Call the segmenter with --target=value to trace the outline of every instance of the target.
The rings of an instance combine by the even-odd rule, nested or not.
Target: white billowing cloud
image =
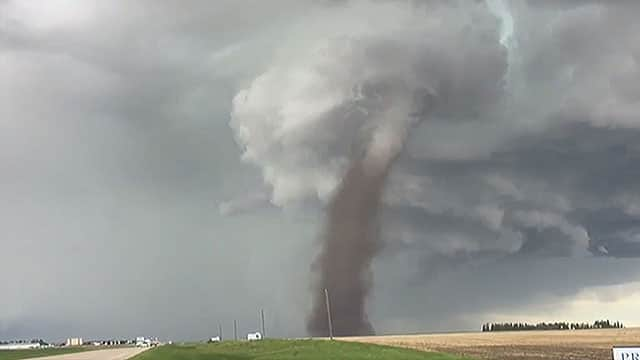
[[[255,79],[250,87],[235,96],[231,125],[243,150],[243,159],[257,165],[262,169],[265,182],[273,188],[273,203],[280,205],[310,198],[325,201],[337,184],[351,157],[359,155],[370,141],[377,142],[385,131],[398,135],[394,124],[412,122],[417,115],[453,121],[474,117],[475,113],[492,107],[502,92],[501,86],[506,64],[506,53],[499,41],[498,22],[483,5],[456,8],[441,4],[415,7],[400,3],[355,1],[346,6],[323,12],[319,17],[311,20],[312,24],[324,23],[326,30],[317,34],[314,25],[303,43],[294,41],[296,52],[283,45],[287,58],[280,58],[263,74]],[[360,17],[358,13],[368,13],[372,16]],[[390,139],[387,134],[384,141],[388,146]],[[348,24],[340,22],[345,18],[349,19]],[[335,15],[338,25],[331,21]]]

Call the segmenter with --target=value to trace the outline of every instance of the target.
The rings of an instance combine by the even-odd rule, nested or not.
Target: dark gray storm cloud
[[[638,281],[637,258],[640,254],[640,209],[639,180],[640,41],[635,2],[504,2],[514,29],[505,26],[505,15],[480,2],[338,1],[206,1],[182,2],[78,1],[40,2],[4,1],[0,7],[0,338],[156,335],[177,338],[206,338],[222,323],[227,330],[235,317],[247,332],[257,326],[257,309],[265,307],[270,335],[301,336],[310,301],[308,272],[323,221],[323,208],[347,169],[349,157],[385,122],[368,117],[383,103],[408,101],[416,87],[424,87],[438,95],[432,117],[411,131],[407,147],[392,169],[380,212],[380,240],[385,244],[373,264],[374,288],[367,307],[377,331],[476,328],[485,315],[506,308],[523,311],[559,298],[568,301],[585,288]],[[396,84],[388,94],[368,84]]]
[[[608,6],[598,2],[531,5],[515,1],[509,8],[513,24],[509,34],[499,34],[499,21],[484,3],[457,5],[440,2],[422,2],[407,6],[391,2],[350,2],[344,5],[342,14],[372,13],[364,24],[354,19],[318,35],[309,31],[307,43],[286,59],[276,59],[265,73],[235,97],[232,124],[246,160],[261,167],[265,182],[273,187],[273,202],[282,207],[311,197],[326,201],[345,173],[352,148],[377,127],[376,108],[367,102],[366,83],[399,78],[409,88],[424,87],[436,95],[426,121],[410,136],[409,147],[393,170],[382,217],[383,247],[393,253],[412,252],[417,259],[411,270],[431,280],[435,273],[465,267],[467,263],[499,262],[503,268],[538,259],[603,257],[615,264],[618,257],[634,257],[636,239],[635,208],[638,150],[633,140],[639,126],[635,118],[639,106],[635,82],[638,78],[637,36],[626,29],[635,27],[621,4]],[[616,218],[626,218],[626,228],[606,231],[589,218],[600,212],[617,211]],[[380,92],[377,97],[394,101],[394,92]],[[390,260],[382,250],[379,262]],[[388,25],[387,18],[404,19]],[[606,24],[623,21],[616,24],[611,31]],[[347,46],[335,46],[347,38]],[[477,271],[491,271],[490,265]],[[523,291],[536,293],[539,287]]]
[[[288,284],[297,282],[292,272],[299,267],[289,256],[281,257],[279,270],[269,265],[280,248],[304,258],[304,244],[278,230],[282,226],[305,235],[312,226],[269,211],[251,220],[222,218],[218,212],[219,203],[239,193],[258,193],[260,182],[254,171],[238,162],[238,152],[227,125],[232,97],[238,84],[261,68],[255,52],[268,53],[278,39],[269,32],[278,31],[282,20],[299,12],[303,5],[297,1],[273,3],[273,7],[249,2],[192,3],[188,8],[174,1],[162,4],[118,2],[6,2],[0,4],[0,225],[2,229],[0,244],[0,339],[39,336],[57,339],[73,336],[132,336],[144,334],[181,338],[205,338],[222,322],[227,330],[235,317],[243,330],[254,330],[258,306],[267,310],[267,324],[282,329],[280,335],[295,335],[295,327],[286,308],[296,308],[297,298]],[[278,240],[277,244],[259,240],[263,235]],[[266,279],[280,278],[286,282],[271,283]]]

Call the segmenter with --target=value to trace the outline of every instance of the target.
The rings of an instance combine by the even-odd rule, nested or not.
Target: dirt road
[[[91,351],[68,354],[35,358],[33,359],[42,360],[122,360],[129,359],[147,349],[143,348],[116,348],[114,349],[110,349]]]
[[[428,351],[438,351],[470,356],[479,359],[508,360],[562,360],[566,359],[595,360],[611,360],[611,346],[618,345],[640,345],[640,328],[621,329],[560,331],[530,331],[475,333],[462,333],[419,335],[383,336],[343,338],[340,340],[364,342],[411,348]]]

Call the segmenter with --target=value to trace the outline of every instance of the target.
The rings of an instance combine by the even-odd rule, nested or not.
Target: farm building
[[[81,338],[68,338],[66,341],[66,346],[78,346],[83,345],[83,339]]]

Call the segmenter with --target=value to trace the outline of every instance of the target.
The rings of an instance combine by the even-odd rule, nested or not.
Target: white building
[[[81,338],[68,338],[66,341],[66,346],[79,346],[83,345],[83,339]]]
[[[138,347],[149,347],[158,346],[160,343],[158,339],[156,338],[137,337],[135,343],[137,348]]]

